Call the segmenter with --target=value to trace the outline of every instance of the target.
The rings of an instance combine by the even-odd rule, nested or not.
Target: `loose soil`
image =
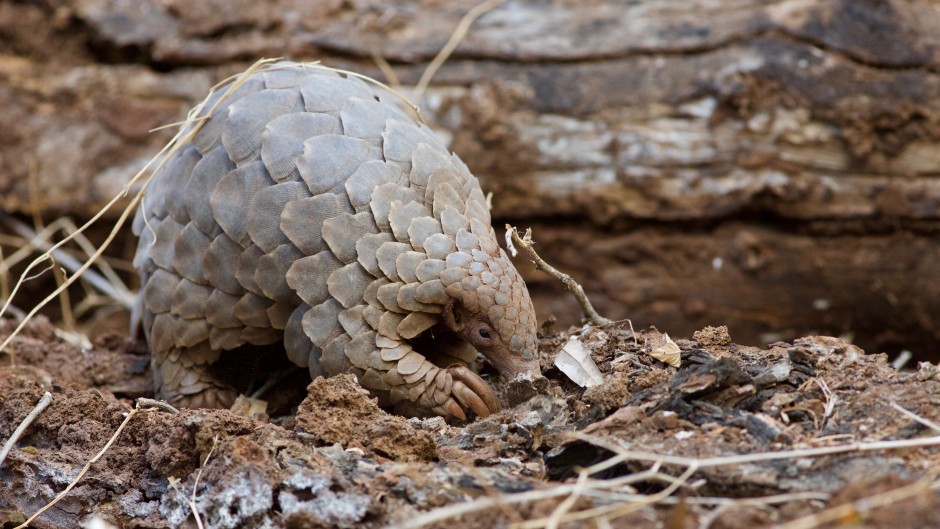
[[[938,277],[940,98],[936,28],[940,13],[927,2],[702,2],[695,11],[610,2],[507,3],[480,20],[434,79],[426,115],[495,195],[493,217],[534,228],[544,257],[582,282],[602,313],[657,325],[680,337],[681,368],[668,367],[647,353],[662,337],[654,328],[633,334],[623,328],[545,330],[541,344],[544,379],[498,384],[505,411],[465,424],[390,416],[345,376],[296,387],[306,399],[281,413],[282,390],[263,401],[242,400],[237,410],[140,411],[71,491],[30,525],[35,528],[114,527],[130,528],[555,527],[560,519],[564,528],[938,527],[936,445],[887,450],[860,450],[869,443],[928,444],[937,431],[891,405],[938,424],[938,369],[929,363],[898,371],[886,359],[834,338],[816,337],[749,347],[812,332],[847,333],[874,352],[909,350],[936,363],[940,298],[924,294],[924,278]],[[294,2],[273,10],[258,2],[149,0],[0,2],[0,207],[6,214],[87,217],[97,212],[173,133],[149,129],[179,121],[212,85],[262,56],[316,60],[382,78],[373,57],[380,52],[405,85],[414,85],[468,8],[463,3],[422,0],[385,11],[373,2]],[[114,316],[97,321],[89,348],[37,317],[0,357],[0,441],[6,441],[47,390],[54,399],[0,463],[0,528],[13,528],[52,500],[107,443],[140,397],[153,397],[147,348],[124,333],[128,320]],[[553,367],[553,357],[573,333],[589,348],[605,382],[583,389]],[[541,320],[577,321],[577,307],[552,279],[525,271]],[[27,283],[16,302],[27,308],[47,294],[52,278]],[[121,237],[110,255],[127,259],[137,242]],[[856,444],[860,449],[819,456],[815,450]],[[583,469],[599,463],[590,479],[578,482]],[[0,340],[16,323],[0,319]],[[732,327],[700,329],[715,318]],[[780,453],[780,459],[745,459],[763,453]]]
[[[798,527],[940,527],[937,495],[929,486],[936,472],[940,450],[933,446],[888,450],[856,450],[820,456],[810,452],[819,448],[888,441],[926,444],[936,432],[891,405],[898,405],[927,421],[940,422],[940,373],[933,364],[898,372],[882,354],[866,354],[856,346],[832,337],[811,337],[761,348],[736,345],[726,328],[708,328],[679,343],[682,365],[673,369],[650,356],[648,342],[661,342],[657,329],[632,333],[617,326],[574,328],[541,336],[543,379],[494,383],[505,402],[503,412],[464,424],[448,424],[440,418],[409,419],[385,413],[349,375],[313,381],[302,404],[285,414],[268,417],[253,400],[238,413],[226,410],[146,410],[137,414],[73,490],[29,526],[36,528],[109,527],[137,528],[198,527],[193,505],[204,528],[546,527],[552,514],[585,513],[560,527],[692,528],[770,527],[843,505],[845,512]],[[30,322],[3,357],[0,373],[0,438],[6,440],[47,390],[54,401],[25,432],[0,468],[0,517],[4,529],[15,527],[54,498],[105,445],[140,397],[152,397],[148,357],[141,343],[113,333],[104,335],[88,351],[71,344],[44,318]],[[553,366],[552,358],[572,335],[579,335],[605,379],[590,389],[581,389]],[[779,452],[780,459],[732,461],[714,466],[709,458]],[[690,472],[682,461],[664,459],[657,465],[648,455],[695,458],[703,464]],[[582,486],[574,486],[582,469],[604,462]],[[1,320],[0,337],[10,334],[14,321]]]

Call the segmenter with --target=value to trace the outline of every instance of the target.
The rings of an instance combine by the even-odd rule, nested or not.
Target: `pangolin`
[[[133,262],[142,277],[141,318],[151,351],[158,394],[169,402],[194,407],[228,407],[236,392],[220,380],[212,365],[235,348],[281,343],[292,363],[308,368],[312,378],[350,372],[383,405],[414,414],[436,414],[465,420],[468,411],[484,417],[500,408],[492,387],[469,368],[479,351],[504,378],[538,371],[535,313],[525,284],[496,239],[486,199],[476,178],[430,129],[388,100],[395,98],[359,78],[321,67],[281,62],[253,73],[223,98],[228,86],[222,86],[203,102],[209,118],[152,179],[133,223],[140,242]]]

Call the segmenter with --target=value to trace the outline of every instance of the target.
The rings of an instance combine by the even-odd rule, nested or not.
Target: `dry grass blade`
[[[424,119],[419,107],[397,90],[388,85],[368,76],[352,71],[334,68],[322,65],[318,63],[302,63],[302,67],[312,67],[336,72],[355,77],[378,86],[398,97],[402,102],[412,110],[419,121],[423,124],[428,125]]]
[[[372,49],[371,56],[374,62],[386,78],[387,84],[397,90],[401,89],[401,83],[394,70],[386,59],[381,54],[377,49]]]
[[[52,394],[46,391],[31,412],[24,418],[8,440],[0,450],[0,467],[2,467],[4,461],[12,448],[25,431],[28,426],[52,403]]]
[[[892,408],[898,411],[924,426],[940,433],[940,425],[923,417],[912,412],[902,407],[896,403],[891,403]]]
[[[826,382],[822,378],[815,377],[811,379],[820,389],[826,398],[823,421],[820,428],[824,428],[835,411],[835,407],[838,401],[838,396],[833,393]]]
[[[150,176],[144,182],[140,189],[120,215],[106,239],[98,248],[65,282],[33,308],[6,339],[0,343],[0,352],[4,351],[11,341],[18,335],[29,320],[42,308],[80,277],[85,272],[113,241],[128,218],[140,202],[153,176],[161,170],[173,154],[199,131],[206,119],[196,120],[194,127],[188,130],[182,129],[126,184],[121,192],[117,194],[90,219],[75,231],[53,245],[41,255],[32,261],[20,277],[0,311],[0,318],[4,314],[24,282],[28,279],[30,271],[40,264],[50,259],[55,251],[97,222],[116,204],[129,193],[130,187],[142,179],[147,172],[152,169]],[[239,75],[223,95],[222,100],[232,93],[253,73],[276,59],[261,59]],[[202,113],[206,100],[191,109],[187,120],[193,120]]]
[[[601,464],[606,468],[617,462],[629,461],[654,461],[666,465],[678,465],[687,467],[685,475],[689,474],[689,470],[720,466],[736,465],[764,461],[818,457],[835,454],[902,449],[940,445],[940,435],[927,438],[873,442],[859,442],[834,446],[783,451],[697,459],[633,451],[621,446],[618,442],[592,436],[577,432],[574,437],[614,452],[616,456]],[[808,529],[839,519],[843,516],[860,511],[860,508],[870,509],[876,506],[886,506],[920,493],[928,486],[936,488],[939,484],[932,478],[922,481],[831,509],[818,514],[799,519],[782,526],[785,529]],[[611,519],[627,512],[626,506],[622,511],[607,506],[567,516],[564,520],[584,519],[602,515]],[[539,527],[533,522],[523,527]]]
[[[467,502],[450,505],[429,511],[398,524],[391,525],[385,529],[414,529],[453,518],[493,508],[498,508],[502,504],[509,505],[526,503],[569,495],[576,489],[577,484],[562,484],[550,488],[520,493],[502,495],[498,498],[486,497]],[[649,471],[645,471],[630,475],[608,480],[592,480],[588,482],[588,490],[595,490],[612,489],[648,479],[654,474]]]
[[[835,506],[814,514],[793,520],[779,526],[778,529],[811,529],[828,524],[851,519],[861,516],[877,508],[886,507],[896,504],[901,501],[921,495],[933,494],[933,492],[940,484],[932,478],[919,480],[913,483],[846,503]]]
[[[178,480],[175,478],[170,478],[169,483],[170,487],[174,489],[190,509],[195,519],[198,529],[203,529],[204,525],[201,519],[196,502],[196,493],[201,475],[204,468],[209,461],[217,445],[218,439],[216,435],[208,453],[197,471],[190,497],[188,499],[178,487]]]
[[[74,274],[81,268],[82,264],[78,259],[60,249],[52,250],[53,244],[47,241],[53,233],[61,228],[66,233],[73,233],[75,242],[90,259],[97,250],[88,239],[81,234],[76,226],[69,219],[61,218],[50,224],[38,232],[14,218],[0,214],[0,218],[15,232],[27,242],[16,254],[12,255],[10,265],[15,264],[33,249],[48,251],[53,259]],[[82,275],[83,279],[90,283],[101,292],[125,307],[130,308],[134,305],[136,297],[126,286],[117,274],[106,261],[102,260],[99,264],[101,274],[89,269]]]
[[[103,257],[97,260],[98,268],[102,276],[116,288],[125,295],[132,296],[131,291],[120,277],[114,267],[116,267],[128,272],[135,271],[131,262],[126,260],[110,257],[107,258]],[[75,242],[84,253],[90,257],[97,249],[91,241],[82,234],[78,234],[75,239]],[[75,232],[79,229],[70,218],[62,217],[55,221],[55,224],[60,224],[67,234]]]
[[[10,297],[9,274],[8,266],[6,263],[2,246],[0,246],[0,300],[6,300]]]
[[[30,230],[19,235],[14,235],[0,234],[0,244],[11,246],[18,249],[5,258],[1,264],[6,270],[8,270],[26,258],[37,250],[48,250],[49,245],[43,248],[38,246],[39,242],[48,240],[51,235],[57,230],[64,227],[64,223],[60,219],[37,231]],[[12,224],[13,218],[0,211],[0,218],[11,230],[18,231],[17,224]],[[26,224],[19,223],[20,227]]]
[[[609,520],[653,503],[676,505],[680,498],[670,496],[680,487],[689,485],[688,481],[694,472],[701,468],[692,458],[684,461],[693,463],[678,477],[660,472],[661,462],[655,462],[649,469],[613,479],[601,480],[586,478],[591,475],[614,466],[624,461],[623,456],[614,456],[609,459],[581,470],[577,484],[560,484],[549,488],[521,493],[482,498],[467,502],[446,506],[423,513],[404,522],[390,526],[386,529],[413,529],[505,505],[514,505],[567,496],[560,504],[566,509],[576,501],[576,494],[621,502],[615,505],[563,515],[559,519],[559,524],[576,519],[593,518],[597,520]],[[815,492],[805,492],[752,498],[738,499],[703,497],[692,497],[681,499],[685,502],[706,505],[743,504],[752,505],[776,504],[794,501],[823,500],[830,498],[828,494]],[[654,495],[619,492],[633,484],[656,481],[667,484],[663,491]],[[544,519],[516,522],[509,526],[515,529],[548,526],[552,517]],[[562,509],[555,510],[561,513]]]
[[[623,461],[631,460],[636,461],[659,462],[664,465],[688,467],[694,465],[700,468],[707,468],[748,463],[810,457],[819,457],[836,454],[904,449],[921,447],[940,446],[940,435],[930,437],[887,441],[857,442],[840,445],[773,452],[765,452],[728,456],[719,456],[708,458],[693,458],[629,450],[617,442],[575,431],[573,437],[614,452]]]
[[[481,16],[503,3],[506,0],[487,0],[474,7],[464,15],[453,33],[445,45],[441,50],[432,60],[424,71],[415,88],[414,93],[416,99],[420,99],[429,85],[432,78],[457,47],[464,38],[473,22]]]
[[[66,332],[74,332],[77,326],[72,310],[71,305],[72,305],[68,289],[63,288],[58,298],[60,302],[60,308],[62,312],[62,326]],[[58,286],[61,286],[67,282],[68,276],[63,268],[59,266],[53,266],[53,275]]]
[[[571,509],[584,492],[587,482],[588,474],[585,470],[581,470],[574,488],[570,495],[557,506],[547,520],[545,525],[547,529],[558,529],[562,519]],[[515,524],[521,526],[525,524]]]
[[[608,520],[612,520],[636,511],[648,505],[656,504],[669,497],[682,486],[688,483],[688,479],[699,469],[695,464],[685,470],[682,475],[671,482],[668,486],[658,493],[647,496],[643,496],[635,502],[612,504],[567,514],[561,518],[561,522],[568,522],[602,517]],[[548,519],[543,518],[530,521],[521,524],[509,526],[513,529],[535,529],[547,526]]]
[[[688,481],[695,472],[703,468],[736,465],[761,461],[815,457],[841,453],[899,449],[921,446],[940,446],[940,436],[922,439],[860,443],[828,447],[697,459],[628,450],[617,442],[576,432],[574,437],[615,452],[615,456],[582,472],[586,474],[600,471],[625,461],[652,461],[657,465],[684,466],[685,470],[680,477],[676,478],[661,492],[648,496],[627,495],[622,498],[626,501],[571,513],[558,517],[553,514],[549,517],[512,525],[513,529],[532,529],[544,527],[555,527],[559,523],[590,519],[613,520],[648,505],[664,501]],[[843,516],[878,506],[886,506],[925,491],[928,486],[937,487],[933,477],[915,484],[902,487],[845,505],[833,508],[818,514],[795,521],[782,527],[788,529],[807,529],[839,519]],[[800,499],[825,497],[814,494]],[[596,496],[595,492],[587,491],[586,495]]]

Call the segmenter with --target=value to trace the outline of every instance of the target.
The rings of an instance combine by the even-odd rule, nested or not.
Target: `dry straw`
[[[940,435],[925,438],[872,442],[858,442],[822,447],[705,458],[695,458],[631,450],[621,440],[592,436],[578,432],[572,437],[610,451],[615,455],[600,463],[580,470],[575,484],[561,484],[529,492],[502,495],[498,498],[488,497],[431,510],[387,529],[414,529],[494,508],[499,504],[520,505],[548,499],[565,497],[548,517],[514,523],[509,526],[513,529],[557,528],[563,523],[585,520],[595,521],[599,526],[651,505],[675,505],[683,503],[724,507],[739,505],[769,505],[789,502],[815,500],[825,501],[831,497],[826,493],[811,491],[745,499],[693,497],[677,497],[673,494],[681,488],[694,489],[699,487],[689,481],[697,471],[708,468],[737,466],[762,462],[824,457],[831,455],[940,446]],[[780,529],[811,529],[852,514],[890,505],[940,488],[940,482],[934,474],[917,481],[852,502],[831,507],[822,511],[784,524]],[[649,463],[651,468],[628,475],[604,480],[589,478],[594,474],[628,461]],[[636,494],[630,486],[635,483],[661,481],[667,485],[662,491],[651,495]],[[576,499],[583,496],[605,500],[603,505],[572,512]],[[682,471],[678,478],[662,471],[662,467],[679,467]],[[706,517],[706,523],[710,524],[714,517]]]
[[[18,280],[0,311],[1,318],[12,302],[23,283],[29,279],[30,273],[44,262],[52,260],[54,252],[70,241],[74,240],[87,229],[99,221],[108,211],[129,194],[132,186],[144,178],[148,171],[152,171],[141,187],[121,213],[104,242],[82,264],[49,295],[29,311],[14,330],[0,345],[0,352],[3,352],[34,315],[78,279],[101,255],[119,233],[124,224],[142,199],[153,176],[162,169],[170,158],[198,132],[207,119],[208,114],[203,114],[206,99],[189,112],[185,124],[195,124],[191,129],[182,128],[122,189],[86,223],[49,248],[29,264]],[[240,86],[251,74],[278,59],[261,59],[254,64],[234,80],[219,102]]]

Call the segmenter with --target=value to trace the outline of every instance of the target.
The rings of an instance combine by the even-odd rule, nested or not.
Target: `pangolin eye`
[[[490,333],[485,329],[480,329],[478,332],[481,337],[485,339],[490,339],[491,337]]]

